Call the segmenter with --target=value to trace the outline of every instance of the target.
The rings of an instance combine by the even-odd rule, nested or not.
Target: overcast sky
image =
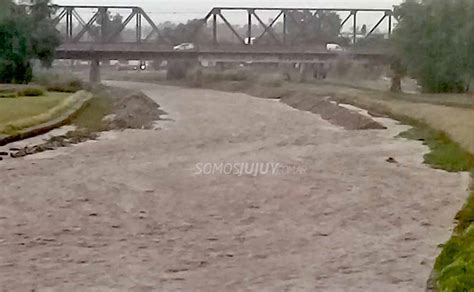
[[[63,4],[72,5],[76,4],[87,5],[114,5],[119,6],[123,5],[138,6],[142,7],[156,23],[167,21],[182,22],[191,19],[204,17],[212,7],[221,6],[238,6],[261,7],[265,6],[270,7],[292,7],[325,8],[390,8],[394,5],[400,4],[403,0],[321,0],[317,1],[287,0],[188,0],[174,0],[170,1],[154,0],[52,0],[56,4]],[[381,16],[366,14],[368,15],[361,15],[361,19],[369,24],[376,22]],[[240,21],[241,17],[244,22],[245,18],[239,15],[234,15],[234,17],[230,16],[232,22]],[[264,14],[263,19],[272,17],[270,14]]]

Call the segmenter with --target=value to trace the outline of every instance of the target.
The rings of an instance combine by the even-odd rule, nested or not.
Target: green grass
[[[45,91],[43,88],[37,87],[26,87],[18,92],[18,96],[40,96],[45,95]]]
[[[424,158],[425,163],[436,169],[442,169],[451,172],[469,171],[474,169],[474,155],[473,155],[465,150],[458,144],[454,142],[444,133],[440,131],[437,131],[423,124],[415,122],[416,123],[412,129],[400,134],[401,137],[421,141],[430,148],[430,152],[425,155]]]
[[[63,93],[50,92],[42,96],[28,97],[6,98],[0,98],[0,125],[3,124],[30,117],[46,112],[56,106],[67,97],[71,94]]]
[[[83,101],[89,98],[89,94],[86,92],[79,92],[72,95],[70,94],[60,99],[59,102],[45,111],[38,112],[22,118],[15,118],[7,122],[0,125],[0,133],[6,135],[11,135],[19,133],[22,130],[38,125],[43,124],[52,120],[59,117],[67,111],[77,105],[82,105]],[[27,104],[26,107],[30,109],[32,108],[31,104]],[[56,93],[52,96],[61,96],[61,94]]]
[[[464,207],[456,216],[458,224],[450,240],[443,246],[443,250],[436,260],[434,268],[436,274],[435,283],[437,291],[474,291],[474,225],[472,224],[474,221],[474,187],[472,191]],[[472,175],[474,179],[474,174]]]
[[[0,84],[0,98],[13,98],[25,96],[40,96],[45,95],[45,90],[41,87],[33,85],[28,85],[8,84]]]
[[[100,94],[94,96],[81,111],[77,116],[72,122],[75,125],[79,128],[85,129],[92,132],[99,132],[104,130],[104,126],[103,119],[106,115],[110,114],[112,110],[113,102],[112,98],[108,97],[105,95]]]

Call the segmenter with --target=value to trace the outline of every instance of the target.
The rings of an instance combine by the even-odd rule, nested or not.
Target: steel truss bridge
[[[372,13],[381,15],[379,21],[364,35],[369,38],[382,24],[386,19],[388,36],[392,32],[394,16],[392,10],[386,9],[297,8],[241,7],[215,7],[205,16],[197,22],[193,35],[198,35],[200,30],[210,28],[212,32],[212,43],[205,47],[201,45],[198,50],[184,51],[173,51],[173,40],[169,40],[142,8],[134,6],[102,6],[78,5],[76,6],[54,6],[56,11],[54,21],[62,33],[63,43],[57,50],[57,59],[77,59],[92,60],[96,67],[103,60],[124,59],[135,60],[160,59],[164,60],[179,59],[204,60],[218,62],[300,63],[322,63],[338,57],[339,53],[329,52],[324,48],[305,48],[297,43],[289,43],[289,26],[298,31],[303,38],[306,27],[314,24],[319,15],[329,11],[346,15],[341,24],[341,28],[352,21],[353,28],[351,40],[355,43],[358,39],[357,31],[358,17],[361,13]],[[383,52],[351,51],[346,54],[352,58],[378,63],[387,61],[387,57]],[[246,34],[242,36],[230,22],[228,14],[237,11],[243,12],[247,26]],[[229,30],[240,43],[229,47],[220,42],[219,21]],[[111,12],[127,16],[111,28]],[[123,40],[119,37],[126,29],[130,37],[130,26],[133,26],[133,39]],[[261,19],[264,13],[276,15],[270,23],[266,23]],[[261,46],[257,43],[264,37],[273,41],[273,45]],[[299,21],[294,17],[295,13],[303,13],[309,21]],[[261,29],[258,35],[253,30],[255,21]],[[254,39],[256,45],[245,45],[249,39]],[[282,31],[276,32],[277,23],[283,26]],[[83,10],[89,11],[90,17],[84,18]]]
[[[207,14],[195,28],[197,32],[210,24],[212,28],[212,45],[219,46],[218,20],[222,21],[228,29],[242,44],[246,44],[246,39],[254,39],[256,43],[265,36],[270,37],[276,45],[288,45],[288,26],[291,25],[297,28],[299,34],[303,34],[306,27],[314,24],[320,14],[327,12],[335,12],[346,16],[342,22],[340,29],[352,20],[352,43],[357,42],[357,34],[358,16],[362,13],[378,14],[381,19],[366,33],[365,38],[370,37],[387,19],[387,34],[391,34],[393,26],[393,11],[389,9],[328,8],[281,8],[259,7],[215,7]],[[87,34],[93,38],[95,42],[106,43],[116,43],[115,38],[121,34],[129,24],[134,22],[135,37],[132,42],[137,44],[146,43],[155,43],[171,45],[173,41],[164,37],[155,23],[142,8],[133,6],[100,6],[79,5],[75,6],[54,6],[56,10],[56,16],[54,20],[58,25],[65,20],[65,32],[63,36],[65,43],[81,43],[86,42],[83,37]],[[234,12],[243,12],[246,18],[239,22],[246,23],[247,31],[245,36],[240,35],[234,26],[230,23],[228,15]],[[127,15],[119,27],[116,27],[112,30],[107,27],[112,10]],[[95,13],[86,21],[81,15],[80,9],[86,9]],[[262,20],[261,13],[274,14],[272,22],[268,24]],[[311,16],[307,22],[294,18],[296,12]],[[252,31],[254,22],[260,25],[263,31],[257,35]],[[275,25],[280,22],[284,25],[281,33],[275,33]],[[74,21],[78,24],[81,30],[74,29]],[[144,29],[143,22],[146,24]],[[99,29],[96,28],[99,23]]]

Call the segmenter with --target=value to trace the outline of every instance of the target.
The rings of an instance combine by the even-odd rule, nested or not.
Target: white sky
[[[321,0],[317,1],[287,0],[189,0],[174,0],[172,1],[154,0],[58,0],[53,0],[54,4],[75,5],[92,5],[139,6],[143,8],[156,23],[167,21],[178,22],[184,22],[189,19],[200,18],[204,17],[212,8],[218,6],[223,7],[227,6],[270,7],[330,8],[392,8],[392,6],[400,4],[403,0]],[[360,24],[365,23],[369,25],[376,23],[383,14],[360,14]],[[239,15],[238,13],[227,13],[230,23],[244,23],[245,19],[244,14]],[[260,16],[264,20],[274,16],[270,14],[264,14]],[[345,18],[342,14],[340,18]]]

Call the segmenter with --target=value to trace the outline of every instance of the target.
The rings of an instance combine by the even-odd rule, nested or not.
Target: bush
[[[45,94],[45,90],[42,88],[37,86],[15,85],[6,85],[5,87],[1,88],[0,89],[0,98],[11,98],[23,96],[41,96]]]
[[[27,87],[23,89],[22,88],[19,92],[18,90],[18,96],[41,96],[45,94],[45,90],[43,88],[37,87]]]
[[[258,84],[260,84],[264,86],[277,87],[281,87],[283,84],[286,78],[283,74],[263,74],[258,77]]]
[[[49,91],[72,93],[82,90],[84,87],[84,83],[80,79],[73,76],[65,76],[57,74],[36,74],[35,77],[34,82],[43,86]]]
[[[331,64],[329,71],[329,76],[335,78],[343,78],[351,80],[378,80],[387,70],[386,66],[380,65],[376,63],[362,63],[358,61],[345,58],[338,58],[335,62]]]
[[[78,91],[82,89],[83,87],[82,81],[75,79],[71,79],[73,80],[59,81],[50,83],[52,84],[47,85],[47,90],[50,91],[73,93]]]
[[[206,79],[210,81],[256,81],[258,76],[250,69],[248,68],[235,68],[233,69],[229,69],[224,71],[212,72],[208,72],[204,74]]]
[[[0,88],[0,98],[13,98],[17,97],[17,92],[12,88]]]
[[[223,73],[223,76],[224,80],[235,81],[246,81],[254,78],[251,77],[253,76],[249,70],[245,69],[231,69],[233,70],[228,70]]]
[[[16,92],[12,92],[10,93],[0,93],[0,98],[14,98],[18,97],[17,93]]]

